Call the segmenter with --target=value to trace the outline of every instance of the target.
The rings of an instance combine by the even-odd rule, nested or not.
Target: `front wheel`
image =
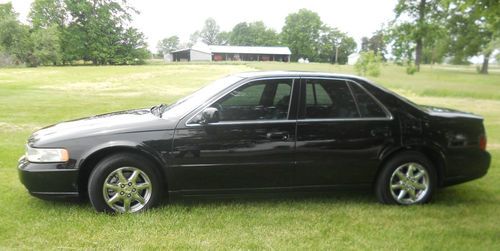
[[[422,204],[428,202],[431,198],[437,183],[435,170],[431,162],[423,155],[417,152],[407,152],[399,155],[387,162],[380,174],[377,180],[375,189],[377,197],[380,202],[388,204],[398,204],[403,205]]]
[[[107,158],[100,162],[95,168],[89,178],[88,189],[89,198],[96,211],[103,212],[132,213],[147,210],[159,202],[162,187],[160,179],[156,173],[152,163],[141,156],[134,154],[118,154]]]

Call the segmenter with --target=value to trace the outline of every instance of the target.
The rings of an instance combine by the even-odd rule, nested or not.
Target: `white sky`
[[[191,33],[202,28],[206,18],[211,17],[215,19],[223,31],[230,31],[235,24],[243,21],[250,22],[262,20],[267,26],[279,32],[284,24],[286,15],[295,12],[302,8],[306,8],[319,14],[323,22],[331,26],[336,27],[354,37],[360,47],[361,37],[368,36],[394,17],[393,12],[397,0],[280,0],[207,0],[203,1],[187,0],[164,1],[156,0],[128,0],[131,5],[141,12],[134,19],[132,25],[140,30],[146,35],[150,50],[156,51],[156,44],[162,38],[174,35],[178,35],[182,41],[187,41]],[[32,0],[12,0],[15,9],[20,15],[20,19],[25,22]],[[10,0],[0,0],[1,4]]]

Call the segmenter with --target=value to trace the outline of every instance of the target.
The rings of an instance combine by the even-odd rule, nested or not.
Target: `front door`
[[[297,145],[296,149],[297,167],[297,175],[296,184],[300,186],[327,186],[338,185],[367,184],[371,183],[379,164],[379,155],[385,145],[394,143],[394,135],[397,130],[391,116],[386,109],[357,83],[340,79],[312,79],[302,79],[300,112],[297,124]]]
[[[174,143],[174,158],[171,167],[175,177],[173,189],[187,191],[233,189],[238,190],[256,188],[268,188],[285,187],[291,185],[294,172],[294,157],[296,120],[291,115],[294,109],[289,109],[294,93],[294,79],[277,79],[257,80],[241,85],[208,106],[218,109],[220,121],[203,125],[199,121],[200,117],[198,113],[184,125],[179,125],[175,132]]]

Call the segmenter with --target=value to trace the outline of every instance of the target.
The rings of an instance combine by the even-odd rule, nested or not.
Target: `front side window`
[[[220,121],[243,121],[266,120],[279,120],[288,118],[288,113],[293,81],[292,79],[279,79],[275,80],[261,80],[245,84],[226,95],[210,106],[219,109]]]
[[[306,80],[305,113],[305,118],[321,119],[340,118],[359,118],[360,116],[357,109],[356,104],[351,94],[350,90],[345,81],[339,80],[309,79]]]

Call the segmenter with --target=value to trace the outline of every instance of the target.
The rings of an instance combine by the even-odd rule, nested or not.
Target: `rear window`
[[[387,115],[383,109],[377,101],[363,89],[359,85],[351,83],[350,86],[353,94],[357,102],[358,107],[360,113],[362,117],[374,118],[378,118],[387,117]]]

